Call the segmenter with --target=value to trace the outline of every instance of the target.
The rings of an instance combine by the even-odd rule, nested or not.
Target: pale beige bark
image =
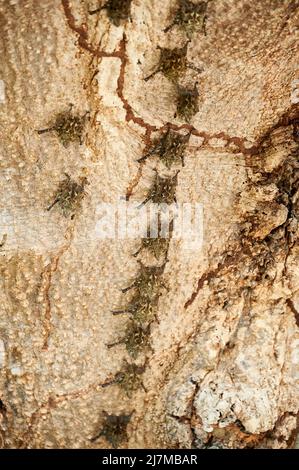
[[[109,23],[106,13],[90,16],[87,9],[97,7],[97,1],[0,0],[1,43],[0,80],[1,187],[0,238],[6,234],[1,251],[1,311],[0,322],[1,434],[3,447],[107,447],[105,439],[89,440],[100,431],[103,410],[111,414],[129,414],[134,410],[123,447],[293,447],[298,409],[298,335],[299,285],[297,229],[298,205],[298,106],[292,97],[292,84],[298,77],[298,3],[285,0],[219,0],[208,3],[207,35],[197,32],[188,46],[188,60],[204,70],[202,74],[189,70],[182,83],[199,82],[200,109],[192,121],[193,132],[178,180],[177,200],[204,203],[204,242],[202,251],[187,255],[179,242],[171,240],[163,281],[169,286],[160,298],[157,319],[151,326],[151,349],[138,357],[137,364],[147,363],[143,378],[146,392],[141,388],[129,399],[116,384],[102,389],[101,384],[115,376],[128,356],[123,345],[108,349],[107,344],[121,338],[128,320],[126,316],[114,318],[109,311],[124,302],[120,288],[128,285],[138,268],[134,254],[139,245],[138,241],[99,241],[95,237],[96,207],[101,201],[112,202],[125,195],[136,201],[142,201],[153,177],[152,167],[159,163],[154,158],[142,165],[136,162],[150,142],[171,121],[175,130],[191,128],[175,117],[175,88],[161,73],[146,83],[143,78],[155,68],[160,53],[155,46],[176,47],[186,43],[186,36],[176,28],[166,34],[162,31],[170,22],[177,3],[173,0],[132,0],[132,20],[117,27]],[[84,174],[90,182],[82,207],[72,221],[57,210],[45,211],[65,171],[77,180]],[[78,115],[90,111],[83,146],[73,142],[65,148],[54,133],[38,135],[36,130],[44,128],[71,103]]]

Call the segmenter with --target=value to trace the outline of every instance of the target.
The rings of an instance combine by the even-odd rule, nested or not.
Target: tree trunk
[[[298,359],[299,281],[298,258],[299,179],[298,47],[298,2],[291,0],[221,0],[208,2],[204,22],[191,34],[178,24],[163,32],[172,23],[179,5],[176,0],[132,0],[130,14],[118,21],[108,8],[89,14],[99,6],[98,0],[1,0],[0,5],[1,37],[0,87],[1,183],[0,255],[1,263],[0,374],[0,445],[5,448],[104,448],[111,445],[127,448],[246,448],[250,447],[284,448],[295,446],[298,405]],[[122,200],[141,203],[154,185],[155,167],[160,176],[177,176],[176,201],[203,205],[203,243],[200,250],[185,250],[181,239],[170,238],[159,279],[162,286],[152,320],[146,324],[144,346],[136,355],[124,344],[110,345],[121,341],[134,321],[131,314],[113,315],[112,311],[123,307],[135,290],[124,293],[120,290],[140,278],[141,262],[149,266],[160,263],[145,245],[136,257],[141,242],[137,239],[100,239],[97,230],[99,205]],[[157,153],[137,162],[170,128],[172,133],[190,135],[183,162],[165,166]],[[194,67],[181,70],[176,80],[163,73],[158,46],[171,49],[184,47],[188,39],[187,60]],[[178,112],[178,85],[191,89],[197,81],[198,108],[187,121]],[[119,420],[121,430],[117,433],[112,419]],[[144,80],[160,67],[161,71]]]

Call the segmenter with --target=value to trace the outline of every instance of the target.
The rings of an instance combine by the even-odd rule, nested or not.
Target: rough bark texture
[[[188,60],[204,71],[188,70],[181,80],[182,85],[198,82],[199,110],[189,125],[174,116],[176,90],[172,83],[160,73],[147,82],[142,79],[154,70],[160,55],[156,45],[172,48],[186,44],[186,34],[176,27],[167,33],[162,32],[171,22],[177,4],[175,0],[132,0],[131,19],[116,26],[109,21],[105,9],[93,16],[87,13],[101,2],[73,0],[0,0],[1,55],[0,64],[1,91],[0,108],[1,187],[0,238],[4,237],[0,250],[1,276],[0,358],[1,396],[0,408],[1,444],[4,448],[103,447],[109,445],[103,435],[92,441],[102,428],[106,413],[117,415],[133,413],[120,447],[245,447],[285,448],[294,446],[297,425],[298,397],[299,248],[297,242],[299,209],[298,176],[299,112],[291,97],[293,80],[298,79],[298,51],[299,3],[294,0],[218,0],[208,2],[206,32],[196,31],[188,45]],[[139,268],[133,254],[139,246],[139,241],[100,241],[95,236],[96,208],[101,201],[112,202],[125,195],[132,201],[142,201],[153,177],[152,167],[160,165],[155,157],[141,164],[136,161],[150,144],[170,123],[173,130],[192,130],[185,160],[178,177],[177,200],[204,203],[204,241],[202,251],[187,256],[179,242],[172,239],[162,281],[168,286],[159,300],[158,311],[150,329],[151,348],[137,357],[136,364],[145,364],[142,386],[129,398],[117,384],[101,387],[121,370],[128,355],[123,345],[106,348],[123,335],[129,318],[125,315],[114,317],[110,310],[122,304],[124,297],[120,289],[130,283]],[[73,220],[57,209],[46,210],[66,172],[76,181],[84,175],[89,183],[86,195]],[[89,111],[82,145],[73,141],[65,148],[55,133],[38,134],[35,130],[45,128],[71,104],[80,117]],[[146,262],[145,251],[138,256]]]

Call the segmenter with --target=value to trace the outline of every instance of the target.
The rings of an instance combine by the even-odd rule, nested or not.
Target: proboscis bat
[[[131,314],[135,321],[143,325],[144,324],[149,322],[153,320],[155,306],[157,305],[158,299],[158,294],[152,295],[150,299],[144,292],[137,291],[133,296],[128,305],[121,309],[111,312],[115,315],[126,313]]]
[[[2,239],[0,243],[0,249],[6,244],[7,238],[7,234],[5,233],[2,237]]]
[[[171,221],[169,229],[169,233],[167,237],[162,231],[162,225],[159,217],[158,232],[156,237],[148,237],[142,238],[141,244],[139,248],[133,255],[135,257],[144,249],[149,251],[150,253],[154,255],[157,260],[162,257],[167,260],[167,256],[169,247],[170,239],[170,234],[173,230],[173,226],[174,220]]]
[[[147,296],[150,298],[155,288],[160,282],[160,277],[163,273],[165,268],[165,263],[160,266],[145,266],[142,262],[138,260],[140,268],[139,274],[134,282],[128,287],[122,289],[123,294],[124,293],[133,288],[137,288],[139,291],[146,292]]]
[[[177,115],[188,123],[189,123],[192,118],[199,110],[198,100],[199,94],[197,87],[197,83],[196,82],[193,88],[189,88],[178,86],[177,109]]]
[[[187,61],[187,53],[188,41],[183,47],[179,48],[177,47],[173,49],[164,48],[157,46],[160,51],[160,56],[158,64],[157,69],[143,80],[147,81],[160,72],[166,77],[170,80],[176,83],[181,75],[185,72],[187,68],[192,69],[200,73],[202,70]]]
[[[179,170],[174,176],[164,177],[159,176],[158,172],[156,170],[156,176],[153,183],[152,187],[150,189],[146,198],[139,206],[140,207],[144,206],[150,200],[152,203],[159,204],[163,203],[167,204],[171,204],[176,201],[176,189]]]
[[[145,370],[145,365],[140,366],[133,363],[129,363],[128,361],[124,361],[124,364],[121,371],[116,374],[114,378],[103,385],[105,387],[115,384],[119,385],[125,392],[129,397],[134,392],[141,388],[146,392],[142,379],[142,375]]]
[[[127,350],[130,355],[135,359],[141,351],[149,346],[150,323],[145,327],[138,322],[134,321],[130,321],[127,326],[126,331],[124,337],[117,341],[108,345],[108,348],[110,348],[120,344],[125,344]]]

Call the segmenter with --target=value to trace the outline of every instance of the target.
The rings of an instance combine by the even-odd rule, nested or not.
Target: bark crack
[[[52,327],[51,320],[51,308],[50,291],[52,284],[52,279],[53,275],[57,270],[61,254],[57,254],[59,255],[54,256],[41,275],[42,283],[45,283],[44,292],[43,291],[44,297],[45,306],[44,319],[44,340],[42,350],[48,350],[48,342],[51,332]]]

